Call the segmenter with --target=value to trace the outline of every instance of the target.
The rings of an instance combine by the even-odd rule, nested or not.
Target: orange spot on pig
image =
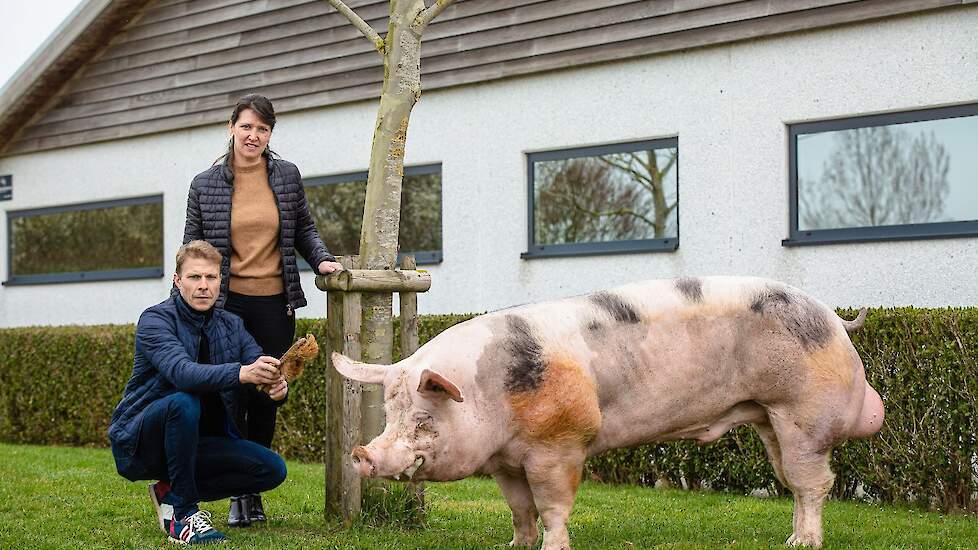
[[[585,445],[594,439],[600,426],[601,418],[595,382],[574,359],[564,354],[555,354],[547,358],[541,384],[532,390],[512,393],[509,398],[514,414],[514,420],[523,435],[531,439],[551,443],[579,443]]]

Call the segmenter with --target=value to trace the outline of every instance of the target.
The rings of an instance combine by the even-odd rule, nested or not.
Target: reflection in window
[[[88,273],[119,270],[156,270],[162,273],[163,261],[163,213],[162,196],[103,203],[9,213],[10,247],[10,277],[14,279],[18,277],[70,273]]]
[[[331,253],[335,255],[354,255],[358,253],[366,190],[366,173],[357,173],[344,176],[335,176],[305,180],[308,206],[319,231]],[[415,254],[419,263],[439,262],[442,243],[441,216],[441,175],[439,166],[406,167],[402,186],[400,226],[398,243],[400,252]]]
[[[656,148],[650,142],[597,147],[572,151],[531,154],[533,206],[533,241],[530,248],[541,246],[677,238],[678,234],[678,217],[677,168],[678,148],[673,140]]]
[[[814,230],[890,226],[978,220],[978,115],[955,118],[849,128],[815,133],[800,133],[797,138],[798,230]]]

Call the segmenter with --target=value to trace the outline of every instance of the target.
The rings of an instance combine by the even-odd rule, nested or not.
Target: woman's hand
[[[344,269],[342,265],[338,262],[324,261],[319,264],[318,269],[319,273],[323,275],[327,275],[334,272],[338,272]]]

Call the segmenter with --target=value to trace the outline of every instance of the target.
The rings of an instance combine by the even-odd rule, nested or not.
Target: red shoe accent
[[[157,499],[161,501],[170,491],[171,487],[169,483],[164,481],[159,481],[153,486],[157,496]]]

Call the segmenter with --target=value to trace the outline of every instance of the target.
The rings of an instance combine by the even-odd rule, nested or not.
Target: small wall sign
[[[0,175],[0,201],[7,200],[12,200],[12,175]]]

